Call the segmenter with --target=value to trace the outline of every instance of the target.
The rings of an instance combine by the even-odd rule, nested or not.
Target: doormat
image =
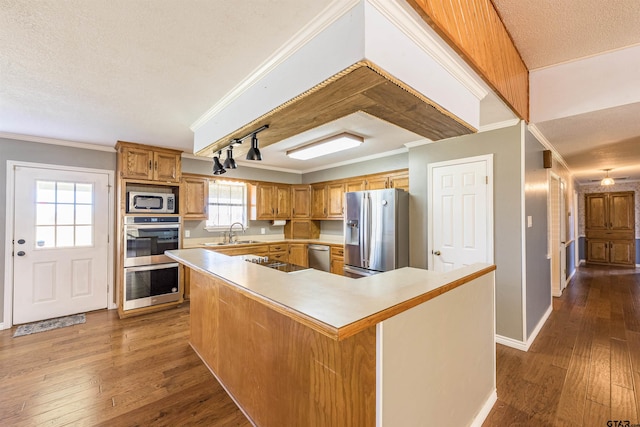
[[[84,323],[87,321],[84,313],[42,321],[41,321],[19,326],[12,337],[16,337],[55,329]]]

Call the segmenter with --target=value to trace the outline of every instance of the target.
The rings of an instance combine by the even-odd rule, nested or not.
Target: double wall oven
[[[163,254],[165,251],[179,248],[181,224],[179,216],[125,216],[124,221],[125,248],[124,265],[124,296],[123,309],[127,310],[180,300],[180,277],[178,264]]]

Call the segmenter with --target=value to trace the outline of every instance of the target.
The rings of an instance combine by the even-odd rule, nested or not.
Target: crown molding
[[[406,2],[399,2],[395,0],[365,0],[370,4],[426,53],[434,59],[475,96],[480,100],[484,99],[489,92],[485,83],[471,72],[465,62],[454,53],[447,43],[438,36]]]
[[[101,145],[81,142],[57,139],[53,138],[43,137],[28,135],[3,132],[0,132],[0,138],[12,139],[20,141],[31,142],[54,145],[99,151],[110,152],[115,152],[115,148],[112,146]]]
[[[406,143],[403,145],[408,149],[415,148],[421,146],[431,144],[435,142],[437,142],[424,137],[423,139],[418,140]]]
[[[500,122],[493,123],[488,125],[481,126],[478,130],[479,134],[481,132],[485,132],[500,129],[517,125],[520,121],[520,119],[518,118],[513,118],[515,119],[511,119]]]
[[[553,155],[567,170],[572,176],[573,174],[564,159],[537,127],[535,124],[529,124],[527,127],[534,137],[547,149],[552,151]]]
[[[219,101],[193,123],[189,128],[194,132],[217,114],[228,106],[247,90],[280,65],[315,37],[355,6],[362,0],[334,0],[331,4],[326,7],[317,17],[312,20],[275,52],[246,78],[237,85]]]

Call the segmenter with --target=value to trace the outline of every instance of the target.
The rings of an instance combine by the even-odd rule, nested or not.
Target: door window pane
[[[94,191],[93,184],[82,183],[47,181],[36,181],[36,249],[60,247],[89,246],[93,245],[93,195]]]

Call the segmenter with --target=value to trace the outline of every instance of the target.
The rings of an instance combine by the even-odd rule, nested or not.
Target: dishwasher
[[[330,247],[326,245],[308,244],[308,266],[311,268],[324,271],[330,271]]]

